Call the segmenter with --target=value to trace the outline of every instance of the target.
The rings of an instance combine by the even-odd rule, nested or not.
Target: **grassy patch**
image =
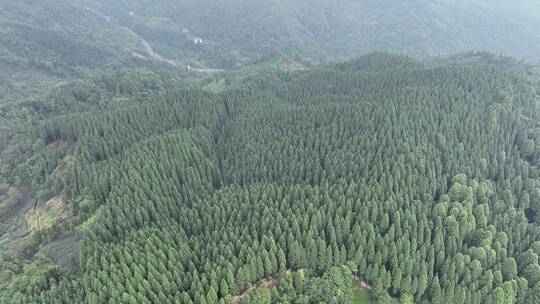
[[[97,216],[98,213],[96,212],[82,223],[80,224],[80,228],[83,229],[88,229],[93,226],[96,222]]]
[[[262,74],[283,71],[293,72],[295,71],[302,70],[311,66],[311,63],[304,59],[294,56],[282,56],[284,57],[266,60],[253,64],[245,66],[235,70],[230,70],[223,73],[212,75],[203,80],[203,89],[216,93],[221,92],[232,86],[239,85],[247,79],[257,77]]]
[[[43,224],[44,227],[48,227],[49,226],[53,223],[55,219],[54,217],[49,215],[50,216],[48,216],[44,219],[42,224]]]
[[[358,304],[367,304],[371,303],[370,298],[369,291],[366,290],[362,288],[356,284],[354,284],[353,289],[353,303]]]
[[[223,91],[228,86],[224,83],[226,82],[222,79],[218,79],[220,80],[213,81],[204,87],[204,89],[214,93],[218,93]]]
[[[30,231],[36,230],[39,228],[43,229],[52,225],[57,219],[61,218],[65,218],[69,216],[66,210],[63,199],[59,196],[56,196],[51,199],[45,203],[39,203],[36,210],[32,209],[28,210],[26,214],[26,218],[27,226]]]
[[[231,72],[230,75],[237,79],[241,80],[249,77],[253,77],[265,72],[276,71],[279,69],[279,59],[273,59],[273,60],[261,62],[261,63],[251,65],[243,67],[237,70]]]

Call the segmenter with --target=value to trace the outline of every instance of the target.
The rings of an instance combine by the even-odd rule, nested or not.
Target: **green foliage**
[[[305,289],[310,298],[310,302],[313,303],[345,304],[352,303],[353,298],[352,291],[352,279],[351,281],[352,273],[347,267],[343,266],[341,267],[332,267],[319,278],[315,278],[307,282]]]
[[[237,0],[218,2],[210,0],[162,1],[114,1],[94,0],[101,5],[101,11],[126,24],[165,52],[175,57],[184,52],[213,66],[230,67],[249,58],[254,59],[279,54],[296,52],[316,60],[347,58],[372,51],[387,51],[421,55],[446,54],[463,51],[484,50],[512,55],[521,58],[538,59],[540,36],[534,31],[540,23],[540,14],[533,1],[521,1],[519,5],[508,5],[507,1],[496,0],[453,1],[447,0],[431,2],[417,0],[404,2],[388,1],[356,1],[350,0],[335,2],[319,0],[286,1],[282,0]],[[203,43],[194,43],[194,38],[202,38]]]
[[[349,58],[374,51],[399,52],[424,56],[479,50],[535,60],[539,59],[540,35],[535,31],[540,23],[540,14],[533,0],[522,1],[517,5],[510,5],[504,0],[438,1],[434,3],[421,0],[402,2],[388,1],[362,1],[347,0],[336,3],[323,0],[302,0],[296,1],[274,0],[234,0],[223,2],[210,0],[158,1],[129,0],[123,1],[89,0],[47,0],[35,2],[4,0],[0,2],[0,22],[3,26],[0,37],[0,56],[1,86],[8,92],[21,92],[38,85],[46,85],[51,80],[76,75],[112,65],[143,65],[152,61],[181,68],[186,64],[231,68],[262,59],[279,55],[299,53],[316,61]]]
[[[370,298],[369,294],[366,290],[362,289],[358,286],[353,286],[352,290],[353,296],[353,303],[358,304],[369,304],[370,302]]]
[[[129,102],[51,117],[33,130],[42,149],[45,143],[65,143],[61,154],[43,154],[44,160],[69,155],[76,160],[55,184],[77,216],[71,224],[77,225],[92,217],[91,231],[84,236],[81,251],[81,267],[73,276],[54,272],[36,273],[41,279],[24,288],[14,283],[30,273],[11,270],[8,282],[0,286],[0,300],[15,303],[216,303],[230,301],[241,295],[241,303],[354,303],[353,276],[362,277],[373,286],[374,301],[390,304],[395,296],[405,303],[489,303],[535,303],[540,286],[540,267],[538,263],[538,222],[525,214],[539,212],[540,184],[536,149],[531,149],[540,119],[537,107],[535,84],[522,68],[486,63],[470,66],[459,64],[424,64],[405,57],[376,54],[355,60],[348,65],[334,64],[294,73],[277,72],[251,77],[247,83],[216,94],[198,90],[136,85],[127,96],[138,96]],[[78,90],[76,95],[92,100],[92,86]],[[41,165],[43,180],[49,167]]]

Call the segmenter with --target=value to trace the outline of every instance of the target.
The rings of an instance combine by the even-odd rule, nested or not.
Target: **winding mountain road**
[[[177,68],[180,64],[171,59],[165,57],[156,52],[150,42],[146,40],[130,28],[119,23],[115,22],[118,26],[135,38],[140,41],[144,48],[146,53],[151,59],[168,64]],[[194,68],[187,64],[187,70],[194,72],[207,73],[213,73],[222,72],[225,71],[221,69],[201,68]],[[115,19],[91,8],[85,7],[86,10],[104,19],[106,22],[111,23]],[[139,53],[133,53],[137,56],[141,58],[147,58]]]
[[[131,29],[126,26],[116,23],[118,26],[141,42],[148,56],[157,61],[163,62],[171,65],[176,67],[179,64],[170,59],[164,57],[157,53],[149,42],[142,37]],[[86,10],[95,14],[99,16],[105,20],[109,23],[112,23],[113,18],[93,9],[89,8],[90,7],[85,7]]]

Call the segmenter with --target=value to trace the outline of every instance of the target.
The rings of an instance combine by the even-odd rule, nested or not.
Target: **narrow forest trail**
[[[41,219],[39,213],[36,209],[35,206],[33,210],[33,211],[36,217],[37,221],[38,232],[39,231],[41,231]]]
[[[226,70],[220,69],[202,68],[194,68],[189,65],[188,64],[187,69],[190,71],[196,72],[211,73],[216,73],[223,72]]]
[[[246,295],[255,290],[264,284],[270,289],[274,287],[278,284],[280,280],[280,276],[273,276],[261,280],[242,292],[241,294],[234,297],[233,302],[235,304],[240,304],[242,300]],[[363,290],[369,293],[372,289],[372,286],[368,284],[365,280],[356,274],[353,274],[353,281]],[[289,274],[292,270],[288,270]]]
[[[276,276],[272,276],[261,280],[256,283],[247,289],[243,291],[240,295],[235,296],[233,302],[235,304],[239,304],[244,297],[252,291],[253,291],[258,288],[263,284],[267,284],[265,285],[270,289],[274,287],[278,283],[280,278]]]
[[[356,274],[354,274],[353,277],[354,281],[358,283],[361,288],[365,290],[370,291],[372,290],[372,286],[370,285],[359,276]]]

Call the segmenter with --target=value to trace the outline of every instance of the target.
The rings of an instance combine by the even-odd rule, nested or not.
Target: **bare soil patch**
[[[47,144],[48,147],[53,148],[57,148],[65,146],[65,144],[64,140],[60,139],[56,139],[58,140],[55,140]]]

